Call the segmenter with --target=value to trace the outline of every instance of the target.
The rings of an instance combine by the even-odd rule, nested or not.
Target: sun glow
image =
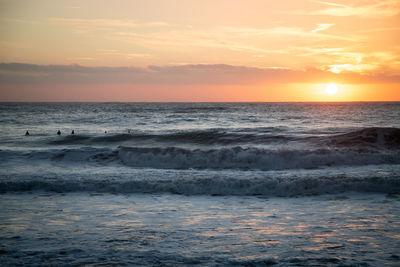
[[[335,95],[338,91],[338,87],[335,85],[337,84],[331,83],[329,84],[325,87],[325,89],[326,93],[330,95]]]

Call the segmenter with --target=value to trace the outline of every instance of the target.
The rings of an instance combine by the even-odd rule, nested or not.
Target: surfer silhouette
[[[61,135],[61,131],[59,129],[57,132],[57,135]]]
[[[29,136],[29,134],[30,136],[29,131],[26,131],[25,136]]]
[[[74,130],[72,130],[71,134],[74,135]]]

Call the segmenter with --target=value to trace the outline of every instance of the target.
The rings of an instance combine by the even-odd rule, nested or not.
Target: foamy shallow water
[[[0,260],[3,264],[12,266],[31,265],[87,265],[91,266],[110,265],[166,266],[187,265],[210,266],[230,266],[235,265],[258,266],[272,265],[280,266],[400,266],[400,195],[350,193],[296,198],[269,198],[234,196],[187,196],[167,194],[110,194],[70,193],[64,194],[42,193],[8,193],[0,195],[1,214],[0,245]]]

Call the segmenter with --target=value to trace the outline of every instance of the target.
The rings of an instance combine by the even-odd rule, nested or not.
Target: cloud
[[[358,16],[363,17],[374,18],[389,17],[394,16],[400,13],[400,1],[396,0],[382,0],[378,1],[370,1],[369,3],[352,6],[333,2],[319,1],[310,1],[323,5],[328,6],[327,8],[319,9],[312,11],[299,11],[295,12],[296,14],[309,15],[335,16],[341,16],[339,17],[350,16]]]
[[[153,65],[146,67],[89,67],[78,65],[40,65],[17,63],[0,63],[0,84],[4,85],[7,84],[152,84],[175,85],[183,84],[188,85],[202,84],[229,85],[267,83],[310,83],[325,82],[332,79],[350,83],[368,83],[383,82],[400,83],[400,76],[370,75],[363,75],[355,73],[345,73],[337,74],[327,71],[314,69],[302,70],[295,70],[276,68],[259,68],[218,64],[177,65],[175,66],[157,66]]]
[[[142,58],[150,58],[154,57],[150,54],[142,53],[127,53],[121,52],[117,50],[100,50],[100,53],[104,55],[111,55],[123,57],[127,59]]]
[[[313,0],[315,1],[310,1],[313,2],[318,3],[330,6],[341,7],[346,8],[350,7],[350,6],[342,4],[335,3],[323,1],[319,1]]]
[[[92,57],[67,57],[66,60],[69,61],[92,61],[97,60],[96,58]]]
[[[0,63],[0,82],[3,83],[123,83],[146,84],[230,84],[248,82],[254,81],[265,75],[271,76],[280,75],[279,70],[273,70],[269,71],[256,68],[242,67],[219,64],[215,65],[208,65],[204,64],[194,65],[162,66],[149,66],[144,68],[136,67],[89,67],[78,65],[40,65],[16,63]]]
[[[225,31],[230,34],[234,34],[238,36],[265,36],[270,35],[271,37],[276,36],[292,36],[302,38],[313,38],[339,40],[349,41],[353,42],[357,40],[352,38],[335,35],[317,33],[320,31],[325,30],[334,25],[335,24],[317,24],[318,28],[317,28],[311,32],[302,28],[298,27],[283,27],[263,28],[265,29],[259,28],[233,27],[224,27]]]
[[[334,25],[335,24],[317,24],[317,28],[313,29],[312,31],[313,33],[321,31],[326,30]]]

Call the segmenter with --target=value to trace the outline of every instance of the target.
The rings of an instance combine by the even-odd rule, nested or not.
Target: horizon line
[[[309,100],[311,101],[0,101],[0,104],[7,103],[400,103],[400,100],[390,100],[366,101],[362,100],[358,101],[315,101]]]

